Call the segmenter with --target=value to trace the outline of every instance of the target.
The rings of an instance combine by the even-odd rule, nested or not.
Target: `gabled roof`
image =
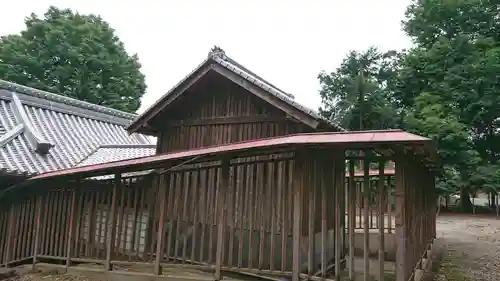
[[[131,132],[136,132],[151,133],[148,127],[148,121],[158,114],[169,104],[177,98],[198,80],[210,71],[215,71],[259,97],[279,108],[300,121],[313,128],[317,128],[321,124],[325,124],[329,127],[337,131],[345,131],[340,126],[327,119],[323,118],[317,111],[309,108],[295,101],[293,95],[285,92],[262,78],[226,55],[224,51],[218,47],[214,47],[209,53],[207,58],[182,80],[164,95],[141,115],[137,117],[127,129]]]
[[[155,138],[139,134],[130,134],[124,129],[136,115],[47,92],[38,90],[2,80],[0,80],[0,175],[4,174],[26,176],[62,169],[72,168],[80,165],[86,161],[92,161],[92,164],[127,159],[126,157],[140,157],[154,154]],[[124,154],[118,157],[119,152]]]

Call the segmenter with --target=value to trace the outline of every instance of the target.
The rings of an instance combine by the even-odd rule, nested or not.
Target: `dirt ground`
[[[444,270],[439,273],[441,275],[450,275],[447,277],[438,275],[435,280],[444,281],[500,281],[500,220],[493,216],[453,215],[444,214],[438,217],[437,224],[437,229],[438,243],[446,248],[443,266]]]

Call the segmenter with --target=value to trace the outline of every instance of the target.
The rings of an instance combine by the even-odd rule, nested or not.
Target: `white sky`
[[[377,46],[384,50],[410,47],[411,42],[400,29],[406,7],[412,0],[311,0],[307,1],[289,0],[176,0],[165,1],[159,0],[124,1],[88,0],[9,0],[8,9],[0,17],[0,35],[19,32],[24,26],[23,18],[33,12],[42,15],[50,5],[77,10],[82,13],[100,14],[116,31],[130,53],[138,53],[148,88],[138,112],[142,112],[199,64],[207,55],[212,46],[217,45],[224,49],[226,54],[285,91],[295,95],[296,100],[310,107],[316,108],[320,105],[318,75],[321,70],[332,71],[337,67],[346,53],[351,49],[362,50],[372,45]]]

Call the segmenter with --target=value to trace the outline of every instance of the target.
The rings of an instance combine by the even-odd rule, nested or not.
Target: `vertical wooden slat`
[[[217,224],[218,228],[217,241],[216,257],[215,280],[221,280],[222,254],[223,250],[224,232],[225,227],[226,229],[225,220],[225,212],[224,208],[225,204],[225,195],[227,191],[229,183],[229,160],[224,159],[222,162],[221,175],[220,181],[217,186],[217,192],[218,200],[217,209],[218,215]]]
[[[308,174],[306,175],[307,181],[307,185],[306,185],[308,189],[307,193],[308,201],[307,205],[308,209],[307,219],[308,227],[308,275],[311,276],[314,274],[314,269],[315,261],[314,257],[315,245],[314,236],[315,238],[315,197],[314,199],[315,191],[315,187],[310,185],[313,181],[314,164],[314,160],[311,159],[310,161],[307,161],[307,167],[303,170]]]
[[[188,221],[188,211],[189,193],[191,186],[191,174],[188,170],[187,172],[181,172],[183,178],[185,179],[183,184],[182,187],[184,190],[183,202],[182,221]],[[184,232],[182,235],[182,241],[183,245],[182,250],[182,260],[184,264],[186,262],[187,252],[187,239],[188,235]],[[181,237],[176,238],[180,240]]]
[[[299,281],[300,277],[301,245],[300,237],[301,235],[302,216],[303,184],[303,180],[304,156],[300,152],[296,154],[294,163],[293,178],[293,206],[294,204],[293,213],[293,241],[292,243],[293,247],[292,270],[292,281]]]
[[[258,194],[259,210],[258,209],[260,227],[259,240],[258,269],[262,269],[263,265],[264,254],[265,222],[265,216],[269,213],[265,210],[270,206],[266,206],[266,201],[265,193],[267,188],[267,184],[268,164],[264,163],[261,167],[262,167],[262,175],[261,180],[259,185],[258,183],[258,190],[259,190]]]
[[[239,192],[240,193],[239,197],[239,201],[240,211],[238,216],[239,224],[238,262],[238,268],[241,268],[243,264],[243,257],[244,237],[245,231],[244,227],[246,226],[246,215],[249,208],[249,202],[244,200],[248,200],[248,196],[249,190],[247,174],[247,166],[248,165],[244,164],[240,166],[242,170],[242,180],[238,186],[240,187]]]
[[[6,268],[9,264],[11,260],[12,244],[14,232],[15,211],[16,205],[12,204],[9,209],[8,225],[7,238],[6,249],[4,261],[5,262],[5,266]]]
[[[290,221],[288,217],[289,211],[292,211],[291,204],[289,198],[291,198],[293,191],[290,187],[291,178],[290,175],[290,171],[291,161],[287,159],[284,163],[282,186],[282,220],[281,238],[282,238],[281,244],[282,250],[281,256],[282,256],[281,270],[283,271],[286,269],[287,259],[287,241],[288,233],[290,232],[289,227],[289,223]]]
[[[196,172],[195,176],[195,180],[192,189],[193,189],[192,200],[194,208],[193,223],[193,229],[191,245],[192,245],[190,257],[191,260],[195,260],[195,251],[197,248],[197,243],[199,219],[198,214],[200,211],[203,212],[205,211],[199,206],[203,206],[202,205],[199,198],[198,193],[201,193],[201,174],[202,170],[200,169]]]
[[[160,201],[160,205],[159,209],[160,213],[159,218],[159,223],[157,235],[156,256],[154,267],[154,274],[159,275],[161,274],[161,267],[160,263],[163,257],[164,234],[164,229],[166,209],[166,192],[167,188],[164,184],[169,184],[168,175],[170,174],[164,174],[159,177],[159,193],[158,198]]]
[[[72,254],[71,250],[71,246],[73,238],[74,224],[75,217],[76,207],[76,200],[77,190],[72,188],[71,193],[71,200],[70,213],[68,218],[67,239],[67,244],[66,263],[66,267],[69,267],[71,263],[71,254]]]
[[[396,245],[396,281],[407,281],[408,274],[406,264],[406,254],[407,250],[406,239],[406,220],[404,212],[406,207],[405,202],[404,169],[402,162],[399,158],[396,164],[395,171],[396,193],[395,233]]]
[[[41,221],[42,209],[44,202],[44,198],[41,194],[37,196],[36,205],[36,215],[35,213],[36,219],[35,236],[33,250],[33,255],[32,268],[34,269],[37,262],[37,258],[40,238],[41,226]]]
[[[335,156],[334,179],[334,189],[335,219],[335,226],[334,224],[335,233],[335,279],[340,281],[341,267],[341,256],[342,250],[341,223],[341,215],[342,210],[341,205],[343,200],[341,191],[344,187],[345,180],[344,171],[344,158],[343,154],[339,154]]]
[[[363,168],[364,172],[363,191],[364,202],[363,203],[363,224],[364,231],[363,244],[364,254],[363,258],[364,262],[364,281],[369,281],[370,276],[369,271],[369,229],[369,215],[370,201],[369,203],[370,193],[369,168],[370,162],[367,158],[363,162],[364,166]]]
[[[121,174],[118,173],[114,175],[114,183],[112,191],[111,205],[109,213],[111,230],[109,240],[108,237],[104,237],[107,244],[106,249],[106,260],[105,264],[106,268],[106,271],[112,270],[111,255],[114,251],[115,240],[116,236],[116,215],[118,191],[122,192],[121,187],[122,182]],[[108,226],[106,224],[106,229]]]
[[[349,164],[349,178],[348,201],[349,206],[348,215],[348,219],[349,227],[348,231],[349,239],[349,265],[348,269],[349,273],[349,280],[354,280],[355,256],[354,258],[355,250],[355,231],[356,217],[357,219],[356,212],[356,193],[357,189],[355,179],[354,165],[354,161],[350,159]]]
[[[172,240],[177,238],[173,236],[174,223],[176,223],[178,202],[178,196],[179,188],[177,187],[179,179],[178,178],[178,172],[172,172],[171,176],[169,192],[169,205],[171,209],[169,213],[170,221],[169,219],[170,228],[169,226],[167,237],[168,235],[167,246],[167,252],[169,256],[176,256],[175,241],[173,246],[174,248],[174,252],[172,255]]]
[[[132,225],[130,246],[129,253],[129,261],[131,261],[133,252],[135,252],[133,251],[139,252],[137,248],[137,251],[136,251],[136,247],[135,243],[137,238],[137,226],[140,221],[139,218],[139,205],[141,194],[141,189],[139,186],[135,186],[132,190],[134,196],[131,196],[131,202],[133,205]]]
[[[237,178],[238,176],[237,170],[237,166],[234,166],[231,170],[233,171],[232,178],[232,183],[227,187],[231,189],[227,191],[227,204],[228,208],[227,213],[228,217],[227,221],[228,221],[229,233],[228,262],[228,266],[230,269],[233,265],[233,257],[234,231],[234,225],[237,205],[236,200],[236,190],[238,182]]]
[[[279,213],[281,205],[280,194],[279,195],[280,190],[279,173],[278,169],[281,162],[276,161],[271,163],[273,172],[272,174],[270,188],[271,213],[271,239],[270,248],[271,246],[270,253],[270,270],[274,270],[275,266],[276,228],[276,224],[279,217],[277,214]],[[282,257],[283,260],[286,257]]]
[[[385,236],[384,227],[384,221],[385,200],[386,194],[385,186],[384,165],[384,161],[379,161],[379,167],[378,190],[378,215],[379,239],[379,249],[378,253],[379,263],[379,280],[384,280],[385,246],[385,242],[384,240]]]

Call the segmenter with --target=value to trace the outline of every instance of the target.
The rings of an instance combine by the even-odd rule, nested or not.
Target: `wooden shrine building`
[[[429,266],[428,258],[435,236],[434,162],[436,149],[429,139],[397,130],[385,131],[346,132],[293,100],[292,96],[280,90],[227,56],[220,48],[213,48],[206,60],[128,127],[129,132],[158,136],[157,155],[43,173],[24,182],[0,197],[4,208],[0,216],[0,263],[8,267],[28,262],[36,266],[49,263],[69,268],[83,268],[90,263],[99,264],[103,274],[135,274],[167,279],[220,280],[224,277],[305,280],[385,280],[389,274],[399,281],[417,280]],[[395,185],[394,222],[387,214],[388,177]],[[361,159],[347,152],[361,150],[371,157],[365,159],[362,181],[356,180],[355,167]],[[384,168],[389,160],[395,163],[395,171],[386,174]],[[370,163],[377,163],[379,170],[374,174],[369,172]],[[358,209],[357,198],[362,198],[364,207]],[[375,221],[378,226],[370,227],[370,221]]]

